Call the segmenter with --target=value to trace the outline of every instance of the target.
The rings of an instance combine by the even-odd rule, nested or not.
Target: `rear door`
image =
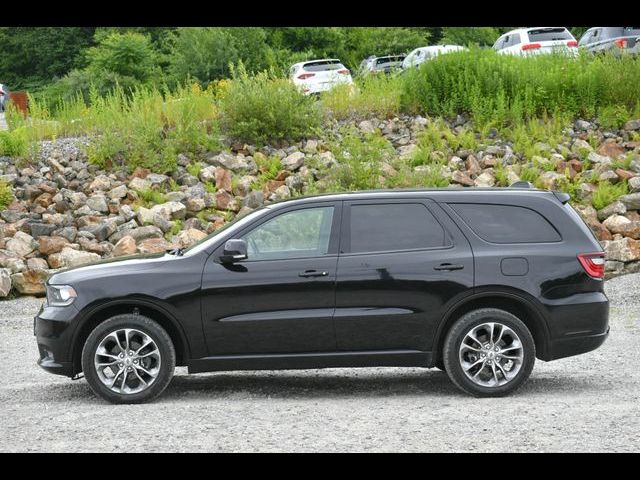
[[[474,274],[472,253],[468,241],[452,221],[435,202],[422,198],[396,200],[366,200],[345,202],[343,213],[334,320],[338,350],[348,351],[395,350],[431,351],[434,331],[444,312],[457,298],[473,287]]]
[[[321,60],[323,61],[310,62],[306,63],[303,68],[304,72],[315,74],[311,78],[312,82],[325,87],[329,87],[342,81],[347,81],[346,77],[348,72],[339,60]]]
[[[529,41],[528,45],[538,45],[540,46],[531,50],[532,53],[545,53],[554,51],[563,52],[567,52],[571,46],[575,47],[577,44],[575,39],[567,29],[563,27],[544,27],[546,28],[531,29],[527,31]]]

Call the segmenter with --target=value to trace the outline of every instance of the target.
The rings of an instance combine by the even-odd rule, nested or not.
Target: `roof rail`
[[[518,181],[509,186],[511,187],[509,188],[527,188],[531,189],[535,187],[534,186],[531,182],[525,181]]]

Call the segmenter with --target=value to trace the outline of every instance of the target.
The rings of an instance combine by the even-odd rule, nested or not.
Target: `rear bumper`
[[[601,346],[605,341],[609,334],[609,327],[606,332],[600,334],[580,336],[576,336],[571,338],[562,338],[551,342],[549,352],[550,357],[545,360],[554,360],[584,353],[594,350]]]

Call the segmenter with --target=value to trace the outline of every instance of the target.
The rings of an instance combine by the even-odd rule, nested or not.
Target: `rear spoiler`
[[[554,195],[563,205],[567,203],[570,199],[570,195],[564,192],[558,191],[551,191]],[[509,187],[514,188],[525,188],[530,189],[535,187],[531,182],[523,181],[519,181],[514,183]]]

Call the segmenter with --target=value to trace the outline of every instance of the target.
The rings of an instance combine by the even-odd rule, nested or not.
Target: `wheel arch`
[[[83,316],[75,332],[71,346],[71,355],[74,375],[82,371],[81,360],[83,346],[91,331],[102,322],[114,316],[122,314],[138,314],[152,319],[165,329],[172,341],[176,352],[176,366],[185,365],[190,356],[190,346],[182,327],[175,317],[165,308],[152,301],[145,299],[123,299],[113,301],[93,307]]]
[[[533,300],[527,298],[524,293],[502,290],[488,290],[475,293],[458,302],[447,311],[437,328],[432,350],[432,361],[434,365],[441,360],[446,335],[456,321],[462,316],[470,311],[482,308],[495,308],[507,311],[522,320],[530,331],[534,339],[536,350],[536,357],[545,360],[548,356],[549,333],[547,323],[544,316]]]

